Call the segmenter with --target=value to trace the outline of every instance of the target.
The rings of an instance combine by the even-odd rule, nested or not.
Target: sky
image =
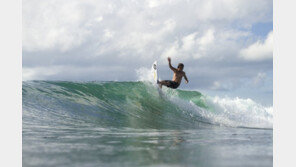
[[[171,57],[173,67],[182,62],[185,66],[184,70],[189,80],[189,84],[182,84],[179,88],[199,91],[206,95],[250,98],[265,105],[272,105],[273,95],[273,4],[272,0],[166,0],[33,0],[23,0],[22,21],[22,58],[23,80],[60,80],[83,81],[137,81],[142,70],[149,69],[154,61],[158,61],[160,79],[172,79],[172,73],[167,66],[167,57]]]

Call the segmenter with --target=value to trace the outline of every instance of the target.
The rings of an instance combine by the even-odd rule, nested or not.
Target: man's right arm
[[[172,71],[176,72],[178,70],[172,66],[171,63],[171,59],[172,58],[168,57],[169,67]]]

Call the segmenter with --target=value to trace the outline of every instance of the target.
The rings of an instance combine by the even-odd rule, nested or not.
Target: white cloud
[[[94,80],[109,81],[111,77],[113,81],[114,80],[128,80],[131,78],[137,78],[130,75],[124,78],[125,74],[120,76],[116,75],[116,72],[126,73],[130,73],[129,69],[123,68],[125,67],[115,66],[95,66],[83,67],[71,65],[51,65],[53,66],[39,67],[23,67],[22,74],[22,80],[26,81],[27,80],[45,80],[47,79],[52,80],[50,79],[59,80],[90,80],[87,78],[91,77]],[[107,71],[108,71],[108,75],[99,75],[106,72]]]
[[[251,45],[246,48],[241,50],[240,53],[240,57],[241,57],[246,60],[253,61],[258,61],[262,60],[271,59],[273,58],[273,32],[271,31],[268,35],[264,42],[260,41],[260,40]]]
[[[165,4],[171,2],[168,0],[147,0],[148,5],[150,8],[154,8]]]
[[[186,51],[193,49],[191,48],[194,47],[197,33],[193,33],[191,34],[190,34],[182,38],[182,42],[183,44],[182,49]]]
[[[256,87],[257,86],[262,85],[266,79],[267,78],[266,73],[259,72],[255,78],[254,76],[253,83]]]
[[[235,52],[239,51],[240,44],[236,41],[249,35],[249,33],[236,30],[227,31],[225,30],[215,30],[214,28],[210,28],[203,31],[197,31],[187,35],[182,36],[178,38],[171,44],[166,47],[161,55],[162,59],[166,59],[166,57],[171,57],[176,58],[182,60],[199,59],[203,58],[208,59],[221,59],[226,57],[230,55]]]
[[[104,17],[100,16],[95,19],[97,22],[100,22],[104,19],[102,18]]]
[[[205,34],[204,36],[200,38],[199,43],[200,45],[205,46],[213,42],[214,38],[214,31],[211,29],[209,29]]]
[[[29,0],[23,2],[23,49],[29,51],[44,50],[59,49],[63,51],[70,49],[81,44],[89,33],[87,29],[81,27],[81,23],[84,22],[83,12],[84,12],[79,3],[66,3],[66,1],[61,2],[59,1],[44,1],[42,2],[33,0]]]
[[[154,0],[140,1],[128,0],[121,2],[117,1],[99,0],[87,0],[83,1],[75,0],[52,0],[50,1],[28,0],[23,1],[23,49],[26,51],[34,51],[53,50],[68,51],[80,46],[89,41],[96,43],[100,43],[101,47],[105,41],[101,38],[104,34],[104,30],[107,29],[117,35],[113,40],[107,43],[113,48],[111,50],[118,48],[118,44],[126,43],[120,48],[123,53],[122,49],[139,51],[142,53],[153,50],[161,52],[169,48],[176,38],[181,38],[187,35],[183,33],[187,31],[196,32],[204,32],[209,29],[218,29],[221,23],[228,25],[232,22],[240,21],[248,25],[258,22],[270,19],[270,7],[273,3],[268,0],[262,0],[254,5],[254,2],[249,0],[237,1],[224,0],[218,2],[214,0],[209,0],[205,1],[201,0],[188,1],[174,0],[166,0],[158,1]]]
[[[86,80],[128,80],[137,79],[135,70],[144,67],[150,68],[152,62],[158,59],[162,79],[171,78],[167,65],[167,56],[173,57],[173,64],[182,61],[185,65],[185,70],[191,82],[185,86],[219,90],[233,88],[241,83],[234,83],[242,78],[255,78],[259,72],[265,72],[273,69],[269,61],[242,61],[237,57],[246,42],[258,38],[251,28],[256,23],[272,23],[272,0],[266,0],[185,0],[148,0],[144,1],[132,0],[117,1],[99,0],[23,0],[23,79],[58,79],[65,80],[69,79]],[[258,51],[259,57],[264,57],[262,60],[271,59],[261,55],[269,40],[254,43],[254,52]]]
[[[114,33],[107,29],[105,29],[104,32],[104,37],[107,39],[109,39],[113,37],[114,35]]]
[[[41,67],[29,68],[23,67],[22,72],[22,80],[26,81],[27,80],[40,80],[45,79],[49,76],[51,76],[56,74],[63,68],[61,67],[56,66],[54,67]]]
[[[215,81],[211,87],[212,90],[216,90],[221,89],[221,84],[217,81]]]
[[[200,6],[196,12],[196,16],[201,20],[208,20],[213,21],[222,20],[226,22],[231,21],[238,21],[240,22],[246,26],[251,25],[250,23],[256,22],[260,20],[265,20],[269,19],[269,21],[272,21],[272,11],[270,11],[270,8],[272,8],[272,1],[268,0],[262,0],[258,1],[254,0],[218,0],[220,1],[213,0],[210,0],[206,1],[196,1],[196,5]],[[259,14],[258,10],[264,11]],[[267,11],[271,12],[270,13],[266,12]]]

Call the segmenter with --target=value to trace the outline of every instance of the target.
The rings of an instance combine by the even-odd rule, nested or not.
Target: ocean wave
[[[112,127],[117,128],[121,127],[130,128],[176,129],[194,129],[203,126],[223,126],[253,128],[268,128],[272,129],[273,115],[272,107],[266,107],[261,105],[250,99],[210,97],[202,94],[196,91],[178,90],[163,88],[161,95],[155,86],[148,82],[141,81],[137,82],[77,82],[55,81],[25,81],[23,84],[23,123],[32,124],[35,122],[39,125],[57,124],[61,125],[65,124],[80,125],[100,127]]]

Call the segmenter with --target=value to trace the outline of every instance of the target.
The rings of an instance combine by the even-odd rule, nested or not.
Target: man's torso
[[[184,75],[184,71],[176,71],[178,72],[174,72],[173,78],[172,81],[174,81],[180,84],[183,76]]]

